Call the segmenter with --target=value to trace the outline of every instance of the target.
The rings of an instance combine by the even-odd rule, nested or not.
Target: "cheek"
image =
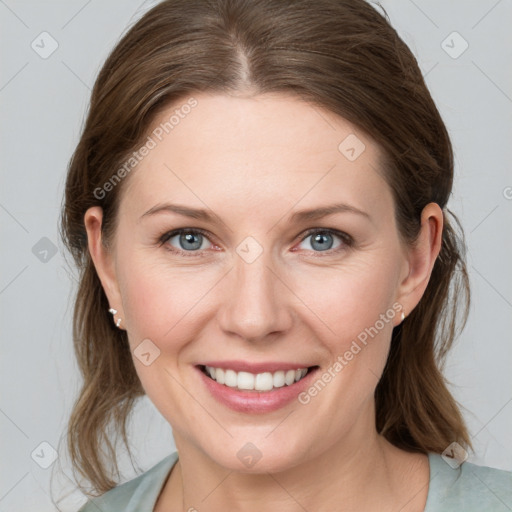
[[[167,264],[153,261],[146,257],[133,256],[123,261],[119,266],[119,281],[123,302],[123,308],[126,319],[125,326],[129,334],[128,338],[136,371],[143,387],[160,411],[169,411],[170,406],[173,414],[179,409],[183,393],[171,377],[181,375],[180,357],[190,342],[199,337],[204,318],[198,319],[204,304],[206,291],[212,287],[218,278],[212,275],[211,284],[206,273],[193,272],[192,269],[174,268]],[[138,356],[148,352],[150,359],[148,365]],[[148,345],[146,340],[150,340],[152,344]]]
[[[205,301],[205,294],[215,283],[218,277],[214,270],[198,272],[193,266],[185,267],[172,266],[159,258],[150,258],[142,253],[124,259],[119,265],[119,280],[123,302],[123,308],[126,319],[125,324],[134,343],[148,337],[158,345],[167,342],[166,350],[172,350],[176,340],[189,339],[193,334],[191,330],[200,307],[197,306]]]
[[[200,266],[194,263],[178,265],[169,263],[164,255],[153,256],[131,249],[124,252],[125,256],[118,264],[119,282],[123,299],[123,309],[126,317],[125,324],[130,334],[130,343],[135,346],[147,337],[168,353],[176,352],[183,345],[194,338],[223,305],[223,298],[215,288],[216,283],[220,283],[226,270],[211,263]],[[303,262],[296,266],[282,271],[282,278],[290,290],[280,290],[290,297],[279,306],[294,309],[293,313],[334,356],[345,352],[353,340],[367,332],[391,306],[393,302],[396,269],[391,258],[385,259],[376,254],[363,254],[340,264],[310,264]],[[388,322],[383,330],[385,334],[392,329],[392,322]],[[276,282],[276,287],[283,286]]]
[[[306,272],[294,276],[292,288],[308,309],[318,318],[316,322],[319,326],[319,332],[325,332],[324,341],[330,340],[331,350],[337,353],[359,335],[372,326],[380,319],[380,315],[388,313],[388,317],[384,327],[378,324],[379,329],[389,333],[393,324],[392,320],[396,314],[392,307],[396,290],[396,266],[391,258],[387,260],[368,258],[361,258],[345,265],[328,268],[311,268]]]
[[[314,287],[307,288],[303,286],[297,295],[307,298],[307,305],[319,316],[317,335],[330,354],[329,360],[319,374],[316,381],[299,397],[299,402],[317,415],[329,417],[333,429],[337,429],[336,435],[350,427],[352,421],[372,403],[374,392],[386,363],[393,327],[400,313],[393,307],[396,288],[396,266],[393,259],[385,260],[354,264],[334,272],[317,273]]]

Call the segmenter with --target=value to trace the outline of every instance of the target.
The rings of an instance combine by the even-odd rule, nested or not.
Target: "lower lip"
[[[260,414],[274,411],[283,407],[296,399],[298,395],[308,387],[318,368],[316,367],[309,371],[305,377],[289,386],[285,386],[264,392],[250,391],[242,391],[220,384],[206,375],[199,367],[195,367],[207,388],[216,400],[233,410],[239,412]]]

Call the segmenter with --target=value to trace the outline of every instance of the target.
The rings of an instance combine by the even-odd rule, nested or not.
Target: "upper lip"
[[[314,365],[292,362],[261,362],[257,363],[238,360],[232,360],[230,361],[209,361],[201,363],[197,366],[207,366],[216,368],[229,369],[233,370],[237,372],[243,371],[256,374],[267,372],[271,372],[271,373],[282,370],[294,370],[304,368],[308,368]]]

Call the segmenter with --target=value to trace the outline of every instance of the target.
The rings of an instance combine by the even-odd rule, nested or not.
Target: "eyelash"
[[[302,242],[311,235],[317,233],[337,235],[342,240],[343,244],[342,246],[336,249],[330,249],[326,251],[312,251],[315,255],[315,257],[323,257],[323,255],[331,255],[353,247],[354,241],[352,237],[346,233],[334,229],[324,228],[312,228],[305,232],[300,240]],[[174,236],[184,234],[200,234],[204,236],[209,240],[209,236],[207,232],[199,228],[181,228],[163,234],[159,239],[159,245],[162,246]],[[166,245],[164,248],[172,253],[188,257],[206,257],[203,251],[185,251]]]

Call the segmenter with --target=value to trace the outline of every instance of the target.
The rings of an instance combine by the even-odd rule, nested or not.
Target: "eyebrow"
[[[340,203],[331,205],[297,211],[292,214],[289,219],[290,222],[304,222],[317,220],[324,217],[338,213],[350,213],[359,215],[371,220],[370,215],[366,212],[348,204]],[[145,217],[152,216],[161,213],[174,213],[186,217],[211,223],[215,221],[216,215],[212,214],[206,209],[193,208],[177,204],[163,203],[165,204],[158,204],[147,211],[138,219],[141,220]]]

